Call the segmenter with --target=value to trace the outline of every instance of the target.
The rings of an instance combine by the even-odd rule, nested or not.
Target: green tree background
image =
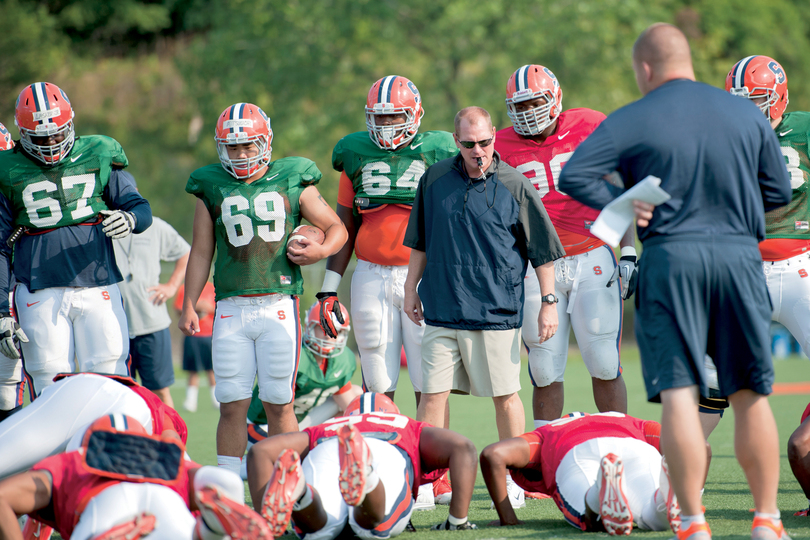
[[[300,155],[313,159],[325,174],[319,188],[331,205],[336,201],[338,174],[331,169],[331,149],[344,134],[365,129],[363,108],[368,87],[385,74],[408,76],[420,88],[426,112],[422,128],[452,130],[452,118],[459,108],[475,104],[489,109],[498,128],[508,126],[503,98],[506,80],[515,69],[527,63],[540,63],[554,71],[564,88],[564,108],[587,107],[608,113],[640,97],[631,71],[630,52],[635,38],[647,25],[660,20],[678,25],[690,39],[698,80],[720,87],[734,62],[749,54],[765,54],[780,60],[788,75],[791,92],[790,110],[810,110],[810,4],[805,0],[775,0],[765,3],[740,0],[484,0],[474,3],[463,0],[308,0],[148,0],[0,0],[0,121],[13,131],[14,100],[26,83],[49,80],[66,90],[75,108],[77,134],[103,133],[120,140],[130,159],[130,169],[155,211],[190,239],[195,199],[183,191],[187,177],[193,169],[217,161],[212,135],[218,114],[228,105],[242,101],[257,103],[270,116],[274,132],[273,157]]]

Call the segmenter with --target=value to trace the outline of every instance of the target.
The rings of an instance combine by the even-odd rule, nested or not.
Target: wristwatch
[[[552,305],[557,303],[558,302],[558,298],[553,294],[549,294],[541,297],[541,301]]]

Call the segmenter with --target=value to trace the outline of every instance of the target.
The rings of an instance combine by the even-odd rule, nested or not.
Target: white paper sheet
[[[605,206],[591,227],[590,232],[610,245],[616,247],[635,218],[633,207],[633,200],[643,201],[657,206],[670,199],[670,195],[660,188],[661,178],[650,175]]]

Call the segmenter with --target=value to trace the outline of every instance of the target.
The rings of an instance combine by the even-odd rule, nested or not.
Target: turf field
[[[753,501],[733,452],[733,414],[729,410],[711,438],[714,454],[704,498],[707,518],[716,537],[749,538]],[[551,500],[527,500],[527,506],[516,513],[525,525],[509,528],[494,528],[486,525],[498,516],[490,507],[490,500],[479,472],[469,516],[479,527],[479,531],[434,533],[427,530],[430,525],[444,520],[448,514],[447,506],[438,506],[435,511],[415,512],[412,520],[418,533],[403,533],[406,538],[434,538],[438,535],[462,535],[466,538],[488,539],[537,537],[556,538],[581,538],[583,534],[566,523]],[[793,517],[794,511],[807,507],[807,502],[791,473],[786,454],[787,439],[797,425],[801,414],[810,399],[809,394],[784,394],[771,396],[770,401],[779,427],[782,462],[779,503],[788,532],[794,538],[810,538],[810,519]],[[464,396],[451,396],[451,428],[470,438],[479,450],[498,439],[491,400]],[[201,388],[197,413],[181,412],[189,427],[189,455],[202,464],[214,464],[216,460],[214,438],[218,414],[211,406],[206,388]],[[646,403],[637,350],[628,348],[623,351],[624,375],[628,389],[630,414],[641,418],[660,420],[660,406]],[[572,350],[566,374],[566,411],[596,412],[588,374],[576,350]],[[777,383],[793,383],[810,380],[810,362],[798,358],[776,362]],[[401,375],[396,401],[404,414],[415,416],[415,405],[406,370]],[[526,409],[527,431],[531,429],[531,388],[526,368],[522,374],[522,399]],[[178,383],[171,389],[178,408],[184,399],[185,381],[182,374],[178,373]],[[670,532],[651,533],[635,530],[632,534],[655,538],[670,538]],[[359,371],[354,380],[359,381]]]

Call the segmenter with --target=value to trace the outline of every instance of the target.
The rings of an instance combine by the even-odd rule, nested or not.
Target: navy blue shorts
[[[643,373],[649,401],[660,401],[660,391],[697,384],[703,397],[710,397],[704,370],[704,354],[711,356],[717,368],[720,391],[720,397],[725,397],[745,388],[764,395],[771,393],[774,374],[771,356],[769,330],[772,308],[763,272],[757,241],[748,237],[714,237],[691,235],[674,237],[658,237],[646,241],[640,262],[636,305],[635,330],[641,354]]]
[[[130,339],[130,353],[132,361],[131,370],[132,375],[134,379],[137,373],[140,377],[142,385],[150,390],[157,390],[171,386],[175,382],[174,371],[172,361],[170,332],[168,328],[153,333],[135,337]]]
[[[184,371],[188,371],[195,372],[203,370],[209,371],[213,369],[212,364],[212,336],[203,337],[191,336],[185,336],[183,346],[183,358],[182,367]]]

